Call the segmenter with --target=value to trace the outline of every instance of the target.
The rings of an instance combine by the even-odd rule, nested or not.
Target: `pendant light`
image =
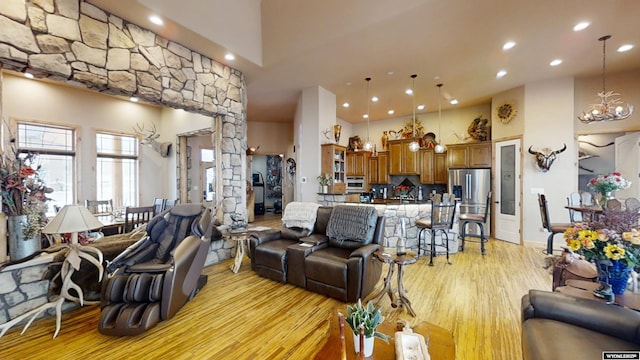
[[[606,40],[610,39],[612,35],[606,35],[599,38],[598,40],[603,42],[602,81],[602,91],[597,94],[601,99],[601,103],[590,105],[588,110],[583,112],[578,118],[581,122],[588,124],[594,122],[622,120],[627,118],[632,114],[634,109],[632,105],[627,104],[625,109],[624,103],[619,99],[613,97],[621,95],[612,91],[607,92],[605,88],[605,71],[606,49]]]
[[[420,146],[418,142],[417,143],[415,135],[416,121],[416,117],[415,112],[416,108],[415,101],[415,78],[418,76],[415,74],[411,76],[412,80],[412,84],[413,106],[413,117],[412,136],[413,140],[409,145],[409,149],[411,152],[415,152],[419,150]]]
[[[370,141],[369,133],[370,125],[370,111],[369,86],[369,84],[371,79],[372,78],[368,77],[364,79],[367,81],[366,100],[367,98],[367,139],[363,147],[364,151],[371,151],[372,147],[372,145]]]
[[[444,84],[441,83],[437,84],[438,90],[438,136],[439,142],[438,140],[434,150],[437,153],[442,153],[446,152],[446,147],[443,143],[442,145],[441,130],[441,88]]]

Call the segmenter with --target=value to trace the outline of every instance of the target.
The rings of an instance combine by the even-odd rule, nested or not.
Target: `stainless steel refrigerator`
[[[483,214],[486,203],[487,196],[491,188],[491,169],[449,169],[448,190],[460,203],[460,213]],[[467,233],[478,235],[480,234],[478,226],[474,224],[467,227]],[[487,222],[484,227],[485,235],[490,237],[490,227],[488,215]]]

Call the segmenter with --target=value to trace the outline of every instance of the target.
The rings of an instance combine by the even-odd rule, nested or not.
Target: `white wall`
[[[566,196],[577,188],[577,175],[576,156],[570,152],[574,147],[574,85],[573,78],[563,78],[551,80],[542,81],[525,85],[524,92],[525,107],[524,112],[524,130],[523,151],[533,145],[534,150],[546,147],[559,150],[565,142],[569,149],[559,155],[548,172],[544,173],[536,169],[534,155],[525,154],[522,166],[523,170],[523,221],[524,241],[543,247],[549,234],[541,230],[541,219],[535,189],[542,189],[547,198],[550,215],[552,222],[569,222],[568,213],[564,208],[566,201]]]
[[[476,117],[481,116],[487,119],[491,122],[491,104],[484,104],[475,106],[444,111],[442,111],[442,117],[440,123],[437,110],[426,113],[416,114],[416,121],[420,121],[426,133],[431,132],[435,133],[438,140],[443,139],[444,144],[452,144],[464,142],[461,138],[468,137],[467,128]],[[376,145],[378,151],[382,150],[382,143],[381,139],[384,131],[392,130],[399,131],[407,124],[412,124],[411,116],[407,117],[392,118],[379,120],[371,120],[369,127],[369,134],[371,143]],[[345,132],[345,126],[343,126],[343,134],[340,143],[346,146],[348,143],[348,136],[352,136],[359,135],[364,144],[367,137],[367,122],[360,122],[352,125],[348,135]]]
[[[76,127],[78,135],[77,152],[77,203],[84,203],[85,199],[96,199],[95,146],[95,130],[104,130],[130,134],[135,134],[134,129],[135,124],[144,124],[146,128],[150,128],[152,124],[161,129],[159,122],[161,112],[160,108],[111,97],[81,88],[66,86],[54,83],[27,79],[9,74],[5,72],[3,84],[3,115],[5,120],[14,119],[70,125]],[[153,178],[158,179],[159,165],[165,162],[158,154],[148,147],[142,145],[140,155],[140,177],[142,186],[140,188],[140,204],[151,204],[154,196],[164,193],[161,181],[144,181]]]

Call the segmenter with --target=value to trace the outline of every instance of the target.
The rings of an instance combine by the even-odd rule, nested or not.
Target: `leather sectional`
[[[382,263],[373,257],[373,253],[383,246],[385,218],[378,215],[373,207],[357,205],[339,205],[335,207],[317,207],[316,219],[312,230],[286,226],[283,219],[283,227],[279,230],[270,230],[252,234],[250,241],[251,268],[260,276],[284,283],[290,284],[346,302],[355,302],[359,299],[363,299],[372,292],[380,278],[382,270]],[[358,221],[368,227],[367,235],[358,239],[351,239],[348,234],[342,237],[336,229],[341,215],[346,211],[357,211],[367,215],[346,223],[357,225]],[[345,228],[353,227],[339,225]]]

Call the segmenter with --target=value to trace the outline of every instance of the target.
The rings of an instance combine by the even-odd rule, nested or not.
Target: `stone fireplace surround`
[[[1,0],[0,10],[0,68],[20,72],[28,71],[37,77],[84,87],[110,95],[135,96],[146,102],[203,114],[221,123],[214,126],[212,140],[220,149],[219,178],[222,182],[222,198],[219,202],[225,223],[229,223],[232,215],[246,216],[245,195],[245,172],[243,167],[246,149],[246,84],[241,72],[198,53],[80,0]],[[48,302],[48,281],[41,279],[52,257],[45,256],[36,261],[11,266],[0,271],[0,324],[5,322],[29,310]],[[219,241],[212,245],[206,264],[212,264],[230,258],[234,243]],[[66,303],[65,308],[74,306]]]

